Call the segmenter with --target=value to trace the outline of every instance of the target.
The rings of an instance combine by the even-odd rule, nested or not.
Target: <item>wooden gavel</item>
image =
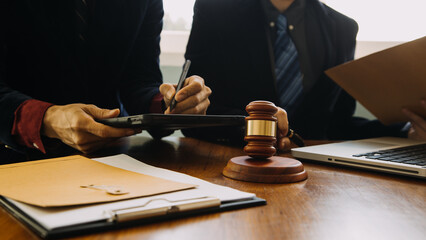
[[[244,139],[248,143],[244,148],[245,153],[251,157],[256,158],[267,158],[273,156],[276,152],[275,146],[277,139],[276,137],[277,133],[277,118],[274,116],[277,111],[276,107],[273,103],[266,101],[254,101],[246,106],[246,111],[250,114],[246,119],[246,135]]]
[[[243,156],[235,157],[229,160],[227,165],[223,171],[223,175],[233,179],[252,182],[275,183],[286,183],[302,181],[307,178],[307,174],[302,163],[298,160],[286,157],[277,156],[273,156],[276,152],[275,146],[277,139],[277,118],[274,116],[277,111],[277,107],[272,103],[267,101],[255,101],[246,106],[246,111],[250,114],[246,119],[246,137],[243,139],[249,143],[243,149],[248,156]]]

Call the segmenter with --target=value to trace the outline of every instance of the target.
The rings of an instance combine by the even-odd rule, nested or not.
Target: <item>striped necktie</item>
[[[279,102],[280,106],[285,109],[288,113],[292,113],[295,109],[296,105],[298,104],[303,92],[302,79],[303,78],[300,69],[297,50],[287,30],[287,18],[282,14],[280,14],[276,22],[277,32],[277,37],[274,48],[275,56],[275,69]]]
[[[89,12],[88,5],[86,0],[74,0],[75,6],[76,27],[77,39],[78,43],[83,44],[85,43],[87,39],[88,25],[88,20]]]

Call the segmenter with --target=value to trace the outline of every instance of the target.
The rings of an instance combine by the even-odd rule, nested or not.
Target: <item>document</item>
[[[402,108],[406,108],[426,119],[426,112],[419,102],[426,97],[426,36],[419,39],[399,45],[335,67],[326,71],[326,74],[357,100],[383,123],[389,125],[395,123],[410,121],[402,112]]]
[[[256,198],[255,194],[243,192],[230,188],[210,183],[206,181],[180,173],[164,169],[154,167],[143,163],[126,155],[122,154],[108,157],[93,159],[94,161],[124,170],[149,176],[173,182],[183,183],[187,186],[196,186],[184,190],[144,197],[139,197],[125,200],[87,205],[60,207],[39,207],[4,197],[0,199],[3,206],[28,225],[41,236],[44,237],[67,232],[77,231],[91,227],[106,227],[124,221],[143,218],[148,218],[163,215],[173,214],[180,211],[193,211],[199,209],[206,209],[210,208],[218,210],[226,205],[233,206],[240,204],[248,206],[264,204],[267,203],[262,199]]]

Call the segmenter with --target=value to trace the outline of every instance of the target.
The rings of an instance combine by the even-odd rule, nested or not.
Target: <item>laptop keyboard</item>
[[[399,148],[390,149],[371,152],[360,154],[353,155],[353,157],[364,157],[370,159],[386,161],[415,165],[422,166],[426,166],[426,144],[417,145]]]

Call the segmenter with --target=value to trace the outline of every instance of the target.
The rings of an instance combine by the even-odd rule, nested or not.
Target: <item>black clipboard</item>
[[[266,204],[265,200],[258,198],[253,194],[218,185],[184,174],[150,166],[123,154],[97,159],[101,163],[157,177],[161,176],[167,179],[181,179],[180,181],[198,185],[198,187],[174,192],[166,192],[159,194],[115,201],[92,204],[46,208],[20,202],[0,195],[0,203],[7,211],[42,238],[58,238],[111,229],[185,217],[189,216],[230,210]]]
[[[5,197],[0,196],[0,205],[4,207],[8,212],[43,239],[54,239],[75,236],[105,230],[110,230],[114,229],[134,226],[142,224],[152,223],[162,221],[187,217],[198,215],[244,208],[254,206],[266,205],[266,200],[256,197],[249,199],[226,202],[222,202],[219,206],[194,210],[192,211],[173,211],[166,215],[133,220],[129,221],[119,222],[104,220],[78,224],[69,226],[56,228],[49,230],[44,227],[34,219],[29,216],[23,211]]]
[[[137,115],[105,119],[98,119],[97,122],[114,127],[121,128],[137,128],[143,130],[175,130],[189,128],[207,127],[224,126],[245,126],[245,116],[239,115],[209,115],[187,114],[140,114],[142,115]]]

